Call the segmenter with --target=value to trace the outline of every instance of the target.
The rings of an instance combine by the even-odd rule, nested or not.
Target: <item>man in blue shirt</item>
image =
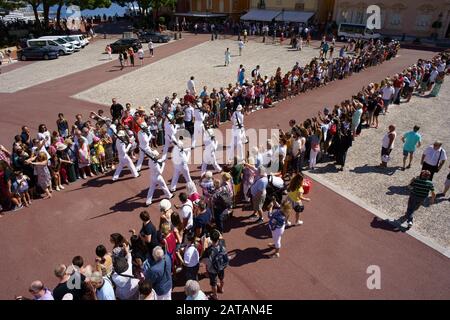
[[[171,300],[172,284],[172,262],[170,256],[164,253],[164,252],[160,246],[158,246],[153,249],[152,257],[153,255],[153,264],[147,259],[144,264],[144,273],[145,279],[151,282],[155,291],[157,295],[157,300]]]
[[[421,136],[418,132],[420,128],[418,125],[414,126],[413,131],[408,132],[403,135],[402,140],[404,144],[403,149],[403,166],[402,170],[405,170],[405,168],[409,168],[411,167],[411,163],[413,159],[413,155],[416,150],[416,147],[420,147],[421,145]],[[407,167],[406,166],[406,162],[408,155],[409,153],[409,163]]]

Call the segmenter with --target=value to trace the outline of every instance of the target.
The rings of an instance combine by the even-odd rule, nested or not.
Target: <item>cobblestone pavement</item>
[[[363,130],[361,136],[356,139],[348,153],[344,172],[336,172],[331,163],[323,163],[318,165],[319,169],[315,170],[314,175],[319,175],[335,185],[349,192],[394,219],[399,218],[405,214],[409,193],[407,186],[412,178],[418,175],[421,169],[420,159],[425,148],[437,140],[443,141],[443,147],[450,153],[450,137],[448,133],[448,125],[450,121],[450,116],[448,112],[448,101],[450,101],[450,82],[447,78],[438,97],[432,98],[415,96],[409,103],[403,103],[399,106],[395,105],[389,108],[389,113],[385,116],[380,115],[380,125],[378,129],[369,129]],[[420,208],[415,214],[413,230],[445,247],[450,249],[450,203],[449,194],[444,198],[438,198],[436,204]],[[402,147],[401,136],[416,124],[420,126],[423,139],[422,147],[417,150],[411,169],[401,172],[402,162]],[[383,169],[376,167],[380,163],[381,141],[389,125],[394,123],[398,135],[392,154],[392,160],[388,163],[389,169]],[[434,176],[433,180],[437,193],[442,192],[446,176],[449,172],[449,161],[447,161],[442,170]]]
[[[246,77],[251,79],[251,72],[258,63],[261,68],[261,74],[270,76],[274,75],[277,67],[281,67],[282,71],[290,70],[298,60],[302,66],[319,53],[315,47],[305,47],[303,51],[291,51],[288,46],[275,45],[252,41],[246,43],[241,56],[238,55],[237,41],[229,40],[220,40],[207,42],[171,56],[170,59],[163,59],[150,65],[138,68],[133,72],[99,85],[74,96],[76,98],[106,105],[110,103],[112,92],[122,102],[129,102],[135,105],[142,105],[149,107],[153,102],[155,98],[164,99],[165,96],[171,96],[173,91],[182,96],[186,88],[186,84],[190,76],[194,76],[197,89],[200,93],[203,86],[207,86],[209,91],[214,87],[218,89],[222,86],[226,86],[230,83],[235,84],[239,65],[243,64],[246,71]],[[230,66],[224,68],[224,51],[229,47],[232,54]]]
[[[61,56],[57,59],[46,61],[38,61],[24,66],[0,75],[0,93],[13,93],[43,83],[81,71],[103,64],[111,62],[104,52],[106,45],[118,40],[114,38],[105,40],[101,39],[96,40],[80,51],[67,56]],[[113,60],[118,60],[118,54],[113,54]],[[144,50],[148,47],[144,44]],[[162,44],[155,44],[156,47]],[[19,65],[24,62],[18,62]]]

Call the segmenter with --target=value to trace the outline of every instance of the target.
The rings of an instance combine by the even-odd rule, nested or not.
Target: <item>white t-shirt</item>
[[[181,214],[183,219],[188,219],[188,221],[186,227],[188,229],[192,227],[193,225],[193,205],[191,200],[187,200],[187,202],[182,205],[181,210]]]
[[[396,136],[396,132],[389,132],[385,134],[382,140],[382,147],[388,149],[389,147],[390,141],[390,137],[388,137],[392,134],[394,135],[394,139],[393,141],[390,149],[392,149],[394,148],[394,144]]]
[[[41,139],[45,141],[45,147],[48,148],[50,146],[51,142],[51,135],[49,131],[48,130],[42,133],[39,132],[37,135],[37,137],[40,141]]]
[[[187,83],[187,87],[191,94],[195,94],[195,84],[193,80],[189,80]]]
[[[388,100],[392,98],[392,96],[395,92],[394,88],[392,87],[387,86],[382,89],[382,99],[384,100]]]
[[[199,255],[198,251],[194,245],[191,245],[185,249],[183,259],[187,267],[194,267],[198,265],[199,263]]]
[[[446,152],[442,147],[437,150],[434,149],[433,144],[425,149],[424,154],[425,155],[424,162],[425,162],[430,165],[435,166],[439,164],[438,162],[442,161],[443,160],[447,160],[447,157]]]
[[[430,75],[430,82],[435,82],[436,79],[439,73],[436,69],[432,71]]]
[[[148,48],[150,49],[154,49],[153,41],[152,43],[151,40],[148,44]]]
[[[184,111],[185,115],[184,117],[184,121],[191,122],[193,120],[194,112],[194,108],[192,106],[188,106]]]

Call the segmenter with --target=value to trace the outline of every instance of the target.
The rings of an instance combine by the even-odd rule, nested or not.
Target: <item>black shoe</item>
[[[261,217],[255,221],[257,222],[255,223],[263,223],[264,221],[265,220]]]

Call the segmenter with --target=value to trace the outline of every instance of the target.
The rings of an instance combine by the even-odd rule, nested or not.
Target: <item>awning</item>
[[[177,16],[192,17],[211,18],[222,17],[226,17],[229,15],[220,13],[199,12],[189,12],[185,13],[176,13],[173,15]]]
[[[314,15],[314,12],[294,11],[265,10],[259,9],[252,9],[240,18],[241,20],[252,21],[260,21],[271,22],[274,17],[276,21],[292,22],[303,23],[307,23],[310,18]]]
[[[283,11],[285,12],[281,12],[279,16],[274,20],[279,21],[290,22],[303,23],[307,23],[315,13],[314,12],[294,11]]]
[[[244,15],[240,17],[240,20],[255,21],[266,21],[266,22],[270,21],[278,15],[281,11],[275,10],[267,10],[255,9],[251,9],[249,12]]]

